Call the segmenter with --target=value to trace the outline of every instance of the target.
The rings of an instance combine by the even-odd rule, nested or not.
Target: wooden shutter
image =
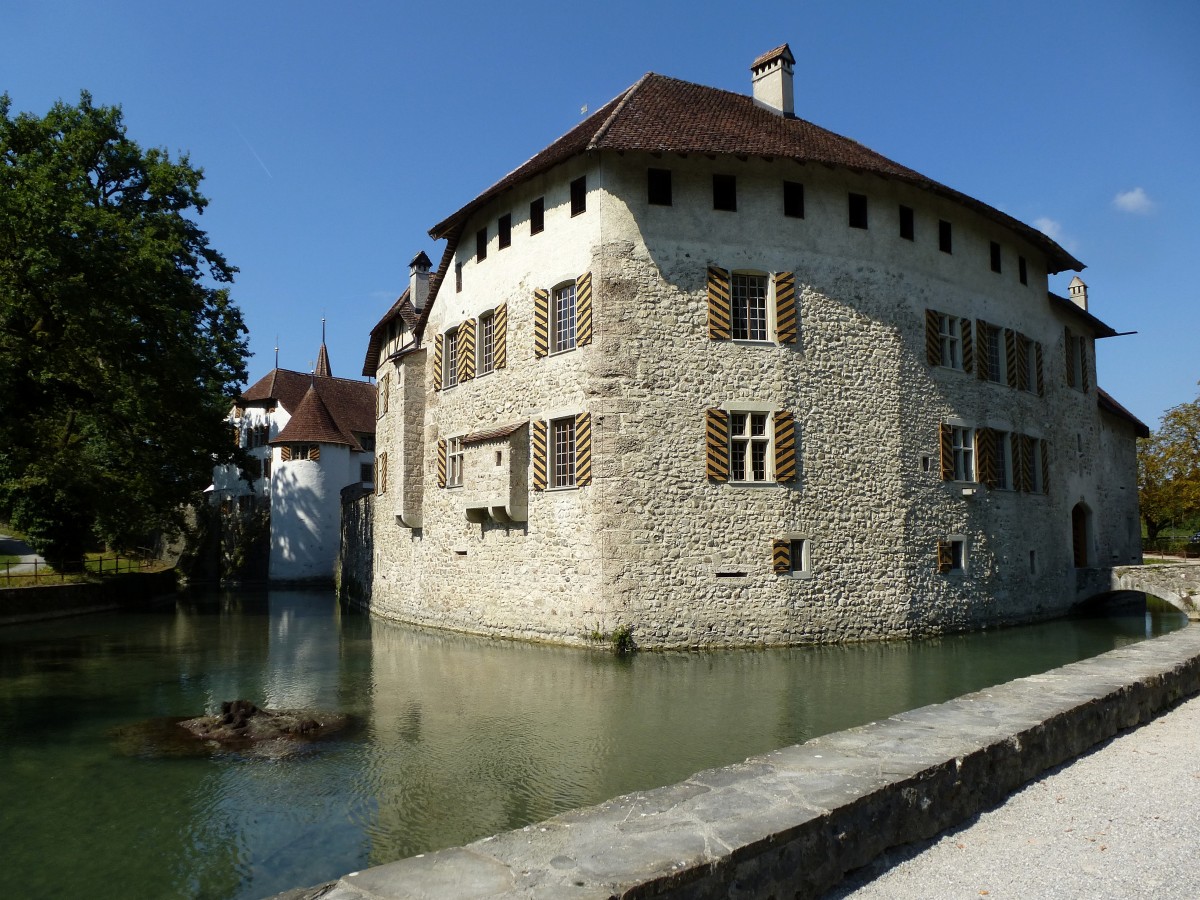
[[[1043,355],[1041,343],[1035,343],[1033,347],[1035,359],[1036,392],[1039,397],[1044,395]]]
[[[439,488],[445,488],[447,485],[447,441],[444,439],[439,439],[437,449],[438,454],[437,463],[437,483]]]
[[[439,391],[442,389],[443,379],[442,369],[444,336],[441,333],[435,336],[435,342],[433,364],[433,371],[434,389]]]
[[[592,480],[592,439],[590,419],[590,414],[585,412],[576,415],[575,422],[576,486],[584,486],[590,484]]]
[[[1066,370],[1066,379],[1068,386],[1075,387],[1075,371],[1073,363],[1073,351],[1072,344],[1073,338],[1071,330],[1068,327],[1064,329],[1064,355]]]
[[[1028,391],[1032,387],[1029,382],[1029,341],[1023,334],[1017,333],[1016,338],[1016,354],[1017,382],[1015,386],[1020,390]]]
[[[389,408],[390,374],[385,374],[379,383],[379,415],[387,414]]]
[[[794,276],[793,272],[780,272],[775,275],[776,321],[776,336],[779,343],[795,343],[798,338],[798,323],[795,293]]]
[[[591,273],[587,272],[580,276],[576,285],[576,340],[577,346],[586,346],[592,342],[593,332],[592,301],[592,282]]]
[[[942,361],[941,350],[940,325],[940,315],[936,310],[926,309],[925,314],[925,332],[927,364],[932,367],[940,366]]]
[[[772,542],[772,565],[774,574],[780,575],[787,574],[791,571],[791,544],[790,540],[784,539],[774,539]]]
[[[712,340],[726,340],[731,338],[730,280],[728,271],[714,266],[709,266],[707,270],[708,336]]]
[[[314,444],[309,447],[308,454],[308,459],[311,461],[320,461],[320,444]]]
[[[939,541],[937,544],[937,566],[939,574],[945,574],[951,571],[953,567],[953,549],[951,543],[947,541]]]
[[[953,437],[951,425],[943,423],[940,426],[940,473],[942,480],[953,480],[954,476]]]
[[[1089,390],[1089,365],[1087,347],[1087,340],[1081,336],[1078,340],[1078,352],[1080,364],[1081,388],[1085,393]]]
[[[1021,491],[1028,492],[1032,491],[1033,461],[1033,453],[1032,440],[1029,435],[1021,434],[1019,438],[1020,452],[1020,482],[1019,487]]]
[[[284,445],[280,447],[280,462],[286,462],[291,460],[291,447],[288,445]]]
[[[507,347],[507,303],[499,305],[495,310],[493,322],[494,326],[493,359],[493,365],[495,369],[501,369],[506,367]]]
[[[998,486],[996,445],[998,434],[991,428],[981,428],[976,431],[976,438],[980,480],[988,487],[994,489]]]
[[[980,345],[979,351],[976,355],[976,375],[981,380],[988,380],[989,371],[989,332],[990,326],[984,320],[976,320],[976,336]]]
[[[475,319],[466,319],[458,329],[457,368],[457,375],[459,383],[471,380],[475,374]]]
[[[1004,332],[1006,368],[1006,378],[1009,387],[1014,388],[1018,387],[1017,346],[1017,338],[1014,329],[1006,328]]]
[[[377,473],[376,477],[377,485],[377,493],[386,493],[387,489],[387,480],[388,472],[387,468],[388,460],[388,454],[385,452],[379,455],[377,462]]]
[[[549,292],[544,289],[536,289],[533,294],[534,314],[534,343],[535,357],[541,358],[548,356],[548,345]]]
[[[972,320],[968,318],[960,318],[960,328],[962,344],[962,353],[963,371],[970,372],[974,369],[975,363],[975,345],[973,334]]]
[[[1049,450],[1047,442],[1041,439],[1040,447],[1042,483],[1041,487],[1044,494],[1049,494]]]
[[[547,423],[542,420],[533,420],[531,430],[531,456],[533,472],[533,490],[538,491],[545,491],[547,484]]]
[[[726,482],[729,478],[728,417],[728,413],[718,408],[709,408],[706,412],[706,474],[708,478],[720,482]]]
[[[796,452],[795,423],[793,415],[786,410],[777,410],[774,414],[775,468],[777,482],[784,483],[796,481],[798,472]]]

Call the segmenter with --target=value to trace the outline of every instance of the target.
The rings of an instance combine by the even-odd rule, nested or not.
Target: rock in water
[[[288,740],[300,740],[309,741],[325,737],[346,727],[350,718],[346,714],[302,709],[261,709],[248,700],[239,699],[222,703],[220,715],[199,717],[178,722],[180,726],[202,740],[235,746],[245,746],[269,741]]]

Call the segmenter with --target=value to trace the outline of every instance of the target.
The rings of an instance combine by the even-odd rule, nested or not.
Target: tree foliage
[[[1138,481],[1141,512],[1147,524],[1148,537],[1153,540],[1162,528],[1172,522],[1183,523],[1200,516],[1200,399],[1171,408],[1163,415],[1159,429],[1138,443]]]
[[[213,463],[233,450],[224,418],[245,380],[246,328],[226,289],[235,272],[194,220],[208,204],[198,189],[203,175],[184,155],[175,161],[162,149],[143,149],[127,136],[120,107],[96,107],[85,92],[76,106],[59,102],[44,116],[10,114],[10,97],[0,96],[0,511],[46,555],[56,559],[81,557],[86,544],[96,539],[127,546],[180,524],[182,506],[196,497],[210,481]]]

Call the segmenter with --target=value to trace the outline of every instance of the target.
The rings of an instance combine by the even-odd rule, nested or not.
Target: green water
[[[100,615],[0,629],[0,857],[9,895],[41,898],[256,898],[432,849],[455,845],[626,792],[678,781],[697,771],[1102,652],[1185,624],[1181,614],[1137,612],[1114,618],[1076,620],[922,642],[697,654],[642,654],[625,661],[603,653],[543,647],[412,630],[340,611],[329,592],[274,591],[194,598],[148,613]],[[199,715],[239,696],[271,708],[307,706],[350,712],[361,727],[289,758],[267,759],[236,754],[185,758],[130,754],[112,737],[113,729],[153,717]]]

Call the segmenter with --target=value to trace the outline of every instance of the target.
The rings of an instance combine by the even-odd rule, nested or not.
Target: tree
[[[10,117],[11,98],[0,95],[0,511],[49,559],[80,559],[87,544],[98,539],[123,547],[182,524],[182,509],[210,483],[213,463],[229,459],[234,450],[225,418],[245,379],[246,328],[226,289],[235,272],[194,221],[208,203],[198,189],[203,176],[184,155],[174,162],[164,149],[143,149],[127,136],[120,107],[96,107],[85,91],[77,105],[56,104],[44,118],[25,113]]]
[[[1150,540],[1155,539],[1162,528],[1171,521],[1183,522],[1200,515],[1200,399],[1171,408],[1163,416],[1158,430],[1138,443],[1138,481],[1140,506]]]

